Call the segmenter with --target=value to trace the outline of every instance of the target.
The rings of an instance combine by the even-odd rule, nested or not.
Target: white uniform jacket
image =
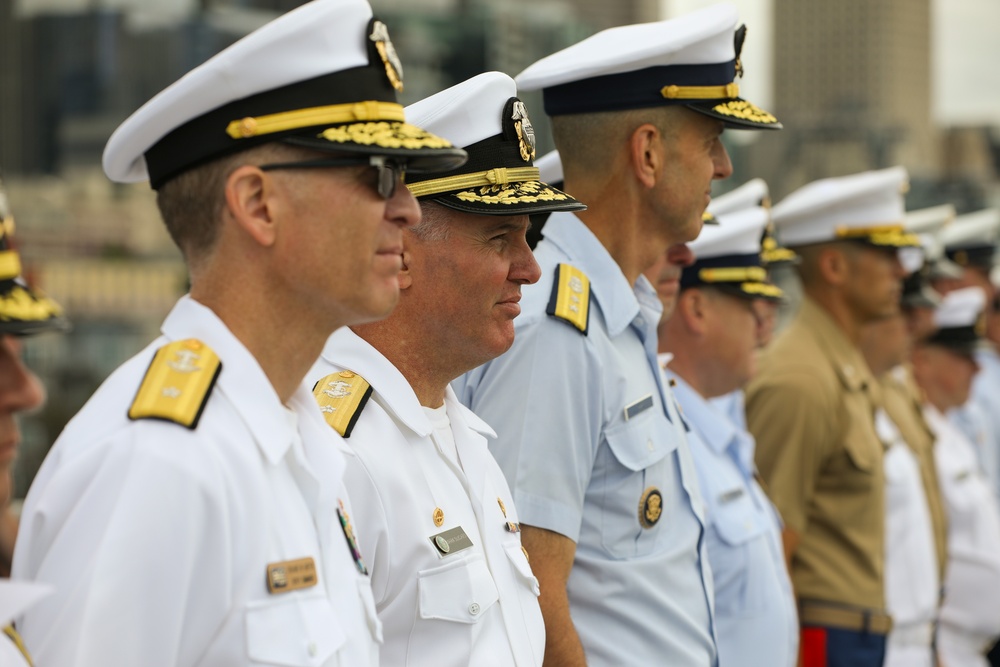
[[[377,664],[379,627],[368,579],[351,553],[340,518],[351,514],[342,483],[344,444],[326,425],[310,393],[302,387],[284,406],[255,359],[210,310],[186,296],[177,304],[162,326],[163,336],[116,371],[69,424],[49,454],[31,488],[24,507],[14,561],[14,578],[50,583],[56,592],[28,611],[17,626],[40,666],[162,667],[275,665],[321,667],[363,667]],[[195,429],[155,419],[130,420],[126,414],[156,351],[168,342],[196,338],[220,356],[222,368]],[[313,559],[313,576],[301,559]]]
[[[875,414],[876,431],[887,448],[884,455],[886,515],[886,530],[885,593],[887,609],[893,619],[893,627],[888,637],[884,667],[933,667],[932,641],[940,594],[939,571],[929,508],[917,457],[903,439],[896,425],[884,410],[880,409]]]
[[[544,649],[544,625],[537,599],[539,588],[517,533],[518,518],[507,483],[487,447],[487,438],[495,437],[493,430],[459,402],[449,387],[445,403],[457,450],[458,464],[442,450],[429,419],[406,379],[380,352],[347,328],[333,334],[309,377],[311,383],[347,369],[363,377],[374,389],[347,439],[354,456],[348,456],[345,480],[354,503],[361,552],[370,566],[376,606],[384,628],[383,666],[425,665],[456,667],[496,665],[541,666]],[[459,528],[472,544],[445,554],[434,544],[434,537]],[[435,512],[441,509],[440,525],[436,525]]]
[[[939,647],[943,665],[987,665],[984,658],[977,660],[967,653],[978,654],[989,647],[1000,634],[1000,607],[996,604],[1000,596],[1000,511],[987,479],[982,470],[974,447],[952,423],[933,407],[925,406],[925,418],[936,435],[935,456],[943,499],[948,516],[948,561],[944,585],[945,596],[940,614]]]

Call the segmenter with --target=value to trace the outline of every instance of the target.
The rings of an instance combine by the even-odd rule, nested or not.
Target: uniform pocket
[[[357,580],[360,595],[365,612],[368,626],[372,636],[380,644],[383,640],[382,625],[377,615],[377,611],[369,579],[366,576]]]
[[[762,517],[758,515],[750,496],[744,491],[737,499],[713,508],[712,527],[716,540],[709,540],[709,558],[712,568],[716,594],[716,607],[720,614],[740,614],[759,610],[765,607],[767,593],[764,589],[774,579],[767,573],[753,568],[772,568],[767,549],[767,529]]]
[[[519,543],[512,543],[505,545],[505,550],[514,568],[521,578],[532,591],[536,598],[540,593],[540,587],[537,578],[534,576],[526,555]]]
[[[436,619],[469,624],[477,623],[498,600],[498,592],[495,583],[481,554],[475,553],[466,558],[418,573],[418,592],[420,616],[425,619]]]
[[[665,458],[677,448],[676,438],[664,416],[650,409],[638,417],[612,426],[605,431],[605,438],[608,445],[607,453],[598,457],[594,473],[600,494],[601,538],[604,549],[615,558],[631,558],[652,552],[656,545],[657,526],[660,515],[665,509],[662,504],[665,485],[669,483]]]
[[[278,665],[290,667],[313,667],[324,664],[345,642],[346,638],[329,601],[325,597],[315,596],[307,597],[295,594],[286,594],[274,598],[249,603],[246,610],[247,653],[252,665]]]

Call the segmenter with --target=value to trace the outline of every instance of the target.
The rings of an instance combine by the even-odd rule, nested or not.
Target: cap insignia
[[[535,143],[535,134],[524,104],[519,100],[515,100],[513,104],[512,120],[514,120],[514,128],[519,140],[519,144],[520,154],[523,160],[527,162],[534,160],[536,154]]]
[[[379,20],[373,20],[371,33],[368,38],[373,42],[378,53],[384,65],[388,79],[395,90],[399,92],[403,92],[403,76],[402,65],[389,36],[387,26]]]

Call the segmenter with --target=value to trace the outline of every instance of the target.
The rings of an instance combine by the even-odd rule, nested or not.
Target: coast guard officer
[[[426,177],[409,176],[407,186],[422,204],[422,223],[403,234],[400,304],[385,321],[340,330],[331,337],[308,377],[328,421],[346,437],[351,449],[345,479],[360,526],[359,545],[370,570],[374,597],[384,633],[383,666],[542,665],[545,629],[537,599],[539,587],[520,541],[518,513],[503,475],[486,446],[494,431],[460,403],[448,385],[454,378],[507,350],[512,343],[521,287],[536,282],[541,274],[524,238],[530,213],[585,208],[571,197],[538,181],[531,123],[509,75],[487,72],[407,107],[406,118],[466,148],[470,160],[459,169]]]
[[[758,342],[756,302],[761,298],[780,299],[781,290],[768,282],[761,255],[761,239],[770,216],[765,208],[757,205],[717,215],[721,225],[705,228],[691,247],[697,261],[683,269],[677,306],[671,316],[665,307],[659,330],[660,359],[674,383],[674,391],[683,415],[705,505],[706,542],[715,588],[715,613],[720,667],[794,667],[798,657],[798,624],[795,602],[781,545],[780,519],[755,477],[753,437],[708,400],[738,390],[754,375]]]
[[[985,654],[1000,636],[1000,613],[996,604],[1000,591],[1000,509],[984,474],[972,443],[944,416],[946,411],[964,403],[968,398],[976,368],[973,351],[981,342],[981,318],[986,302],[985,292],[973,286],[949,292],[935,312],[936,332],[916,343],[912,356],[914,378],[923,392],[925,416],[937,439],[935,457],[948,519],[948,562],[944,584],[944,595],[937,632],[937,643],[941,664],[948,666],[984,667],[988,664]]]
[[[563,665],[711,665],[716,663],[710,572],[704,555],[701,501],[681,419],[656,362],[656,327],[661,310],[654,290],[640,274],[672,246],[693,240],[700,230],[712,180],[730,175],[731,164],[719,137],[726,126],[779,128],[776,118],[738,97],[737,15],[734,6],[722,4],[673,20],[609,29],[534,64],[516,78],[522,91],[542,89],[565,174],[566,191],[590,207],[584,214],[552,213],[535,253],[544,279],[524,289],[514,346],[504,356],[464,376],[458,396],[498,431],[491,447],[510,484],[521,522],[522,537],[541,585],[540,601],[547,633],[546,662]]]
[[[190,273],[191,293],[180,300],[162,326],[162,336],[116,371],[67,427],[51,450],[27,496],[14,562],[14,578],[50,583],[56,592],[29,610],[18,627],[41,665],[163,666],[292,664],[359,667],[377,665],[380,630],[364,562],[355,546],[349,501],[342,484],[344,444],[327,425],[302,380],[336,327],[384,317],[397,302],[402,228],[417,223],[420,209],[399,178],[406,166],[449,169],[466,157],[446,141],[406,124],[396,96],[403,74],[385,27],[364,0],[318,0],[287,13],[231,46],[157,95],[117,128],[104,151],[104,171],[116,182],[151,180],[165,224],[183,253]]]
[[[898,312],[903,271],[897,248],[920,243],[904,231],[903,191],[906,185],[906,170],[897,168],[817,181],[789,195],[771,210],[778,238],[802,258],[797,268],[803,283],[804,298],[797,316],[762,355],[759,372],[746,391],[748,427],[757,440],[757,463],[770,495],[784,519],[783,541],[799,606],[803,666],[881,666],[884,657],[885,636],[892,625],[884,604],[884,504],[883,445],[875,429],[874,415],[881,402],[877,386],[858,347],[863,325]]]

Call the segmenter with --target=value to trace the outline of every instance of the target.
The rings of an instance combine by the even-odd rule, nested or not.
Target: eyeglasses
[[[278,163],[260,165],[260,169],[267,171],[283,169],[305,169],[365,165],[375,167],[378,173],[377,184],[377,192],[385,200],[391,199],[400,180],[405,178],[406,163],[383,156],[361,156],[354,158],[322,159],[296,162]]]

